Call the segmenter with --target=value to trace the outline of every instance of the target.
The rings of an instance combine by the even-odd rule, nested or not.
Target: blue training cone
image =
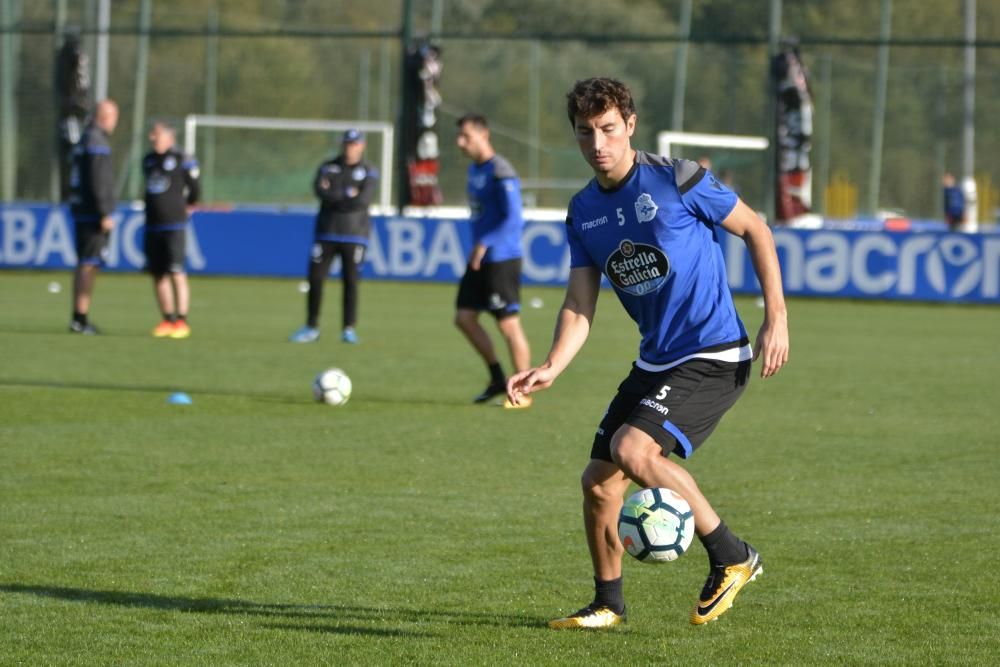
[[[191,397],[187,394],[183,392],[175,392],[169,396],[167,400],[169,404],[178,405],[189,405],[193,403]]]

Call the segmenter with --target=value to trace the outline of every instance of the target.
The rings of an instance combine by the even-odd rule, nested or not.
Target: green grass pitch
[[[628,626],[606,633],[550,632],[544,621],[589,602],[593,583],[582,528],[578,482],[596,424],[636,351],[637,334],[610,293],[603,293],[591,338],[573,366],[525,412],[469,405],[486,380],[485,370],[451,323],[454,286],[367,282],[362,287],[360,346],[339,343],[339,285],[328,286],[321,342],[298,347],[285,341],[304,316],[304,297],[293,280],[193,278],[192,339],[153,340],[148,333],[158,320],[148,277],[104,274],[97,284],[92,317],[107,335],[85,338],[67,334],[69,275],[4,271],[0,284],[0,664],[677,665],[766,664],[995,664],[1000,650],[1000,586],[997,582],[1000,470],[1000,309],[822,300],[791,300],[792,361],[774,380],[756,381],[689,465],[721,515],[763,553],[765,573],[716,624],[693,628],[686,617],[708,571],[701,546],[671,565],[625,564]],[[354,396],[342,409],[313,403],[309,386],[316,372],[336,364],[354,379]],[[528,288],[545,305],[523,313],[536,360],[547,351],[561,290]],[[739,298],[739,308],[754,334],[762,315],[752,298]],[[173,391],[190,393],[193,406],[168,405]]]

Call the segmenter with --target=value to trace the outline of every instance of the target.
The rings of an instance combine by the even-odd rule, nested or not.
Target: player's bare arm
[[[517,405],[520,398],[535,391],[548,388],[569,364],[582,347],[587,338],[596,310],[596,305],[600,287],[601,273],[596,267],[581,267],[571,269],[565,298],[558,317],[552,346],[545,360],[541,365],[516,374],[510,377],[507,384],[508,400]]]
[[[762,288],[765,307],[765,316],[754,345],[754,360],[761,359],[761,377],[766,378],[776,374],[788,360],[789,342],[786,307],[783,295],[780,268],[772,233],[760,217],[742,201],[738,200],[737,205],[722,224],[727,231],[743,239],[748,249],[754,270]]]

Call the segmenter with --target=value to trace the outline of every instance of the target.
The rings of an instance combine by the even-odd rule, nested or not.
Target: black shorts
[[[480,311],[489,311],[498,319],[514,315],[520,311],[521,258],[509,260],[481,265],[477,272],[468,267],[461,280],[456,301],[456,308]]]
[[[153,227],[147,226],[145,231],[144,250],[146,257],[146,270],[155,277],[169,273],[185,273],[186,229],[157,230]]]
[[[344,273],[344,267],[348,269],[349,274],[352,268],[355,275],[364,260],[366,252],[366,244],[318,240],[313,243],[310,253],[310,264],[324,265],[328,271],[336,256],[341,257],[341,272]],[[352,266],[347,266],[348,262]]]
[[[75,226],[75,238],[78,263],[92,265],[103,266],[107,263],[110,232],[102,231],[99,222],[78,222]]]
[[[591,451],[591,458],[612,462],[611,440],[617,430],[626,423],[650,435],[661,447],[665,456],[672,452],[686,459],[705,441],[743,392],[749,380],[751,361],[727,362],[703,359],[693,359],[663,372],[646,371],[634,365],[629,375],[621,384],[598,428]]]

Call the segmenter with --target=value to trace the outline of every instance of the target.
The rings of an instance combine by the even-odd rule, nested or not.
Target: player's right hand
[[[537,367],[516,373],[507,380],[507,398],[513,404],[518,406],[521,402],[521,398],[536,391],[550,387],[555,379],[556,375],[549,367]]]
[[[103,232],[109,232],[113,229],[114,225],[114,219],[110,216],[103,216],[100,220],[100,227]]]

